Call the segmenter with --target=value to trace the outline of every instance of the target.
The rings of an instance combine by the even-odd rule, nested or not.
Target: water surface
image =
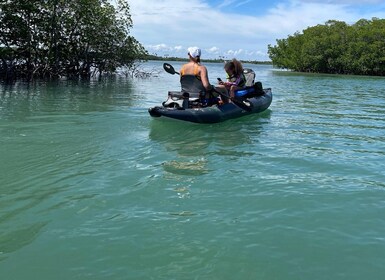
[[[273,103],[267,112],[217,124],[203,125],[153,119],[148,114],[147,109],[164,101],[167,91],[179,88],[178,76],[164,73],[160,62],[148,62],[144,67],[161,71],[157,76],[146,80],[104,79],[100,81],[18,84],[0,87],[0,273],[2,279],[291,279],[383,279],[385,252],[385,174],[385,98],[383,88],[384,78],[301,74],[274,70],[269,66],[245,65],[254,69],[263,86],[273,88]],[[211,83],[224,76],[221,64],[207,64]],[[175,69],[179,69],[180,63],[174,62]]]

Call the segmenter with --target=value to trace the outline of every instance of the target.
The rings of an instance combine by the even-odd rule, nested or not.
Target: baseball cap
[[[196,58],[201,56],[201,52],[200,48],[196,47],[189,47],[188,50],[189,55],[193,58]]]

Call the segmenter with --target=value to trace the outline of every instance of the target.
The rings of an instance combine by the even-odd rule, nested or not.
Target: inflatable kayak
[[[272,101],[272,90],[269,88],[264,90],[257,96],[246,98],[239,98],[233,99],[231,103],[226,103],[221,105],[217,104],[210,106],[202,106],[201,102],[196,99],[195,104],[190,98],[188,106],[183,106],[183,97],[181,92],[169,92],[169,97],[168,101],[163,102],[162,106],[158,106],[148,109],[150,115],[155,118],[159,118],[162,117],[197,123],[216,123],[240,117],[247,115],[259,113],[265,111],[270,105]]]

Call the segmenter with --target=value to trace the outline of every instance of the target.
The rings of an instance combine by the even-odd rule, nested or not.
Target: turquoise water
[[[148,107],[157,105],[165,99],[167,91],[178,89],[178,77],[162,72],[160,62],[148,62],[143,67],[160,71],[157,76],[147,80],[107,79],[88,83],[70,82],[21,84],[0,87],[0,279],[322,279],[383,279],[385,252],[385,107],[384,78],[298,74],[274,70],[269,66],[250,65],[266,87],[272,87],[274,98],[270,109],[264,113],[212,125],[203,125],[151,119],[147,112]],[[211,81],[215,83],[217,75],[224,78],[222,64],[207,64]],[[181,64],[173,62],[178,70]]]

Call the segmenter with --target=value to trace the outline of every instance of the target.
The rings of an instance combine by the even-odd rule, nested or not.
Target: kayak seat
[[[167,100],[162,103],[163,107],[179,108],[183,107],[184,94],[186,94],[186,93],[179,91],[169,91]],[[194,94],[189,94],[189,103],[194,103],[199,102],[200,98],[198,93]]]
[[[202,92],[205,92],[205,89],[201,80],[196,77],[198,76],[192,75],[182,75],[180,79],[181,87],[181,91],[183,92],[187,92],[189,93],[191,98],[195,98],[195,97],[199,98],[199,94]]]
[[[264,91],[261,82],[256,82],[253,86],[249,86],[244,88],[240,90],[235,91],[235,93],[234,93],[236,98],[251,98],[259,96],[264,94]]]
[[[254,84],[255,76],[256,76],[255,72],[251,69],[247,68],[245,68],[243,72],[244,75],[246,79],[246,81],[245,85],[248,87],[253,86]]]
[[[168,93],[168,97],[174,100],[183,99],[183,91],[169,91]],[[189,93],[189,100],[193,100],[201,98],[200,97],[199,93]]]

